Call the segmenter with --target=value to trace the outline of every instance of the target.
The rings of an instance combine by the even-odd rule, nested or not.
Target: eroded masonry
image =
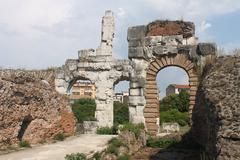
[[[214,44],[208,43],[198,43],[195,34],[195,27],[192,22],[176,21],[164,21],[158,20],[146,25],[131,27],[128,30],[128,59],[123,60],[115,59],[112,55],[112,44],[114,36],[114,30],[115,26],[113,13],[110,11],[106,11],[105,15],[102,19],[102,32],[100,45],[96,50],[92,49],[79,50],[77,59],[68,59],[62,67],[58,70],[55,81],[56,90],[63,94],[67,94],[74,83],[79,79],[84,79],[89,80],[96,85],[96,102],[97,108],[95,114],[99,126],[113,126],[113,105],[114,85],[123,80],[130,80],[129,99],[130,122],[135,123],[144,123],[148,132],[154,135],[158,133],[159,127],[159,116],[160,118],[159,108],[158,91],[156,81],[156,74],[162,69],[168,66],[176,66],[185,70],[189,76],[190,94],[190,116],[195,103],[195,99],[198,83],[198,77],[197,72],[199,67],[201,67],[205,64],[205,60],[210,58],[216,54],[216,48]]]

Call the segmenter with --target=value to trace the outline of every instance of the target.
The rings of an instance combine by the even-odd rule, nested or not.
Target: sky
[[[164,19],[173,20],[180,19],[194,22],[196,26],[196,36],[203,42],[216,42],[219,48],[224,48],[229,51],[240,46],[240,1],[238,0],[144,0],[87,0],[89,1],[78,0],[0,0],[0,67],[7,68],[16,68],[39,69],[63,65],[66,59],[71,58],[77,58],[77,51],[81,49],[90,48],[97,48],[100,42],[101,18],[104,14],[105,10],[112,10],[115,16],[116,30],[114,42],[114,56],[118,58],[127,58],[127,27],[132,26],[146,24],[157,19]],[[172,69],[170,74],[178,76],[183,74],[175,69]],[[185,83],[185,80],[181,79],[177,83]]]

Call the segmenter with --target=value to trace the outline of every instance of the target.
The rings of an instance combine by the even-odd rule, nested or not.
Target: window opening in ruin
[[[128,106],[129,96],[129,81],[128,81],[124,80],[126,81],[121,81],[115,84],[114,87],[114,93],[113,97],[114,105],[114,124],[121,124],[128,123],[129,121],[129,110]]]
[[[18,136],[17,137],[19,141],[22,141],[23,135],[24,137],[25,132],[32,120],[33,119],[31,115],[29,115],[25,117],[24,118],[22,122],[21,127],[18,133]]]

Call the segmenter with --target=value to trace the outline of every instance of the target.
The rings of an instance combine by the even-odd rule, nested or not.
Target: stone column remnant
[[[112,44],[114,36],[114,31],[115,27],[114,20],[113,12],[111,11],[107,11],[106,10],[105,15],[102,19],[102,26],[101,37],[101,41],[100,45],[96,51],[98,56],[100,55],[111,56],[112,56]]]

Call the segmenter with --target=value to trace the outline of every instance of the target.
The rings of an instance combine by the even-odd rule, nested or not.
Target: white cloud
[[[238,0],[210,0],[212,1],[206,0],[173,0],[169,1],[163,0],[149,0],[149,1],[153,8],[154,8],[159,11],[160,14],[164,16],[168,16],[171,18],[179,18],[184,17],[182,18],[199,19],[204,19],[208,17],[216,15],[229,13],[237,10],[240,9],[240,1]]]
[[[208,21],[207,23],[204,19],[204,21],[202,21],[200,27],[200,31],[203,32],[212,26]]]
[[[73,4],[73,0],[20,0],[22,1],[16,0],[11,0],[7,1],[0,1],[0,22],[5,25],[8,31],[22,34],[26,35],[27,34],[37,34],[38,31],[34,28],[41,27],[51,27],[56,24],[64,21],[71,16],[71,9]]]
[[[126,15],[126,11],[122,8],[118,8],[118,13],[116,14],[120,17],[124,17]]]

